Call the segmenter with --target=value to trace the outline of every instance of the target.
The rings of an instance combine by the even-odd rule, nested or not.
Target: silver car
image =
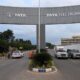
[[[71,58],[80,58],[80,51],[78,50],[73,49],[72,51],[71,49]]]

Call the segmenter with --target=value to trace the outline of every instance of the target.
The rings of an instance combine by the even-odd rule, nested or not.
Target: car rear
[[[22,56],[20,52],[18,51],[14,51],[12,54],[12,58],[21,58]]]

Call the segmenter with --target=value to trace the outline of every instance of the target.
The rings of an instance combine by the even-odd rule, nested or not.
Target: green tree
[[[55,45],[54,45],[50,43],[46,43],[46,46],[49,48],[54,48]]]
[[[5,40],[1,40],[0,38],[0,52],[2,53],[3,52],[7,52],[9,47],[9,45]]]
[[[12,31],[8,29],[8,30],[5,31],[0,34],[0,39],[7,40],[9,42],[10,42],[16,37],[13,36],[13,32]]]

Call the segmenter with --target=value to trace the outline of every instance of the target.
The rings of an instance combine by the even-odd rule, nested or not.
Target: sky
[[[54,44],[60,44],[61,37],[62,38],[70,38],[74,35],[80,35],[80,23],[76,23],[78,24],[64,24],[50,25],[46,25],[46,42],[50,42]],[[14,34],[16,37],[17,38],[23,38],[25,40],[31,40],[33,44],[36,44],[36,26],[34,25],[16,25],[4,24],[0,24],[0,32],[2,32],[8,29],[9,29],[13,30]],[[15,6],[20,7],[38,7],[39,0],[0,0],[0,5],[3,6],[13,6],[17,7]],[[56,7],[67,6],[76,5],[80,5],[80,0],[41,0],[40,3],[41,3],[41,7]]]

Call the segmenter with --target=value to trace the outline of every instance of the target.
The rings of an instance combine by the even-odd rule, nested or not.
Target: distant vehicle
[[[55,54],[55,57],[58,58],[68,58],[68,54],[67,51],[66,51],[62,49],[63,50],[59,49],[61,50],[57,50]]]
[[[64,46],[56,46],[55,48],[56,52],[58,50],[63,50],[64,48]]]
[[[11,57],[14,58],[19,58],[23,57],[23,53],[21,53],[21,52],[17,50],[18,51],[15,51],[13,52]]]
[[[67,51],[68,53],[69,56],[70,54],[70,58],[80,58],[80,51],[75,49],[71,49],[73,50]]]

